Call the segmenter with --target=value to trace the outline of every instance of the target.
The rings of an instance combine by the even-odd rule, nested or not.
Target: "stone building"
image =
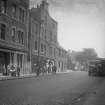
[[[50,4],[44,0],[42,0],[41,4],[36,7],[37,8],[32,8],[30,11],[30,24],[29,28],[30,26],[29,36],[30,40],[31,40],[29,44],[29,48],[31,52],[30,55],[29,53],[32,63],[32,67],[34,70],[34,65],[36,65],[38,61],[38,57],[40,54],[40,64],[44,62],[44,63],[48,61],[50,61],[56,64],[56,47],[58,43],[57,38],[57,23],[50,15],[48,9],[48,5]]]
[[[50,16],[48,8],[49,5],[47,1],[46,0],[42,0],[41,4],[36,7],[37,8],[32,8],[30,11],[29,29],[29,54],[32,67],[32,73],[36,71],[35,67],[37,64],[40,57],[40,64],[41,64],[45,63],[49,61],[49,62],[53,62],[57,67],[58,72],[63,71],[67,69],[67,54],[66,50],[59,46],[59,45],[57,37],[57,33],[58,29],[57,30],[58,23]]]
[[[4,72],[2,70],[3,66],[5,66],[6,70],[6,74],[8,74],[7,67],[7,65],[12,64],[14,64],[20,66],[21,70],[22,71],[20,71],[22,75],[30,72],[27,65],[27,60],[28,42],[28,18],[29,4],[29,0],[0,0],[0,73]]]
[[[28,58],[31,63],[31,73],[34,73],[35,71],[35,66],[38,61],[38,53],[39,47],[38,49],[39,45],[39,38],[40,30],[40,26],[39,22],[35,20],[33,16],[32,17],[31,12],[30,10],[29,21],[29,32],[28,41],[29,39],[28,44],[28,49],[29,47],[28,54]]]

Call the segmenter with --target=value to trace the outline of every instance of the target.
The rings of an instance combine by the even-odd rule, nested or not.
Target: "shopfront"
[[[12,65],[19,66],[21,70],[21,73],[23,73],[23,66],[24,56],[23,55],[25,54],[20,52],[8,50],[2,49],[0,49],[0,75],[9,75],[8,66],[8,65]]]
[[[7,67],[10,62],[10,53],[8,52],[0,51],[0,74],[7,75],[8,75]]]

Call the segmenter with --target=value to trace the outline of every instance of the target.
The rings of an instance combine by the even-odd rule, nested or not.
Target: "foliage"
[[[83,51],[79,52],[77,52],[75,56],[75,60],[79,62],[79,63],[83,65],[84,64],[90,60],[92,60],[98,58],[98,56],[95,50],[96,49],[90,48],[84,48]]]

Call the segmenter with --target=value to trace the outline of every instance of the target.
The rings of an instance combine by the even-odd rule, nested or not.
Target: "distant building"
[[[57,56],[56,60],[58,71],[59,72],[63,72],[68,69],[67,66],[67,62],[68,64],[67,60],[68,56],[67,53],[67,51],[60,46],[58,44],[57,51]]]
[[[28,18],[29,0],[0,0],[0,73],[2,73],[2,67],[5,66],[6,70],[7,73],[7,65],[12,64],[14,64],[20,66],[21,70],[22,71],[20,71],[22,75],[30,72],[27,65],[27,60],[28,42]]]
[[[74,70],[75,66],[75,63],[73,63],[72,51],[70,50],[68,50],[67,53],[67,69],[70,70]]]

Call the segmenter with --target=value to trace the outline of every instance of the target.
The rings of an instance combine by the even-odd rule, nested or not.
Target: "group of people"
[[[36,65],[35,70],[37,75],[39,75],[41,72],[44,76],[44,74],[48,74],[51,73],[56,74],[57,68],[54,64],[50,63],[51,64],[47,63],[40,63],[40,65]]]
[[[20,67],[13,64],[10,65],[10,63],[7,67],[7,69],[5,65],[3,67],[3,75],[7,75],[16,76],[20,76]]]

